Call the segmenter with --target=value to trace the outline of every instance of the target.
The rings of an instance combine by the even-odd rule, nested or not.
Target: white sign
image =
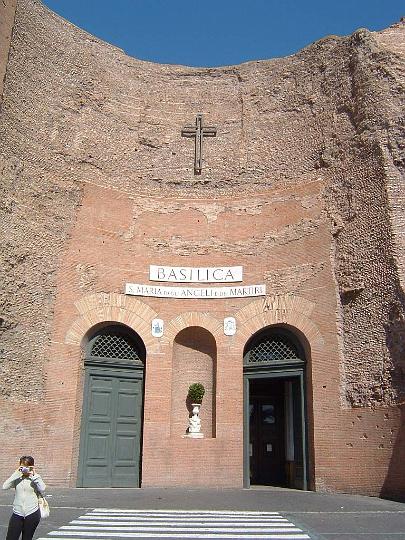
[[[243,281],[243,270],[242,266],[226,267],[177,267],[150,265],[149,279],[153,281],[185,283],[212,283],[239,282]]]
[[[125,287],[125,294],[129,295],[149,297],[174,298],[185,299],[206,299],[229,298],[257,297],[266,295],[266,284],[229,287],[191,288],[193,287],[168,287],[156,285],[148,285],[127,283]]]
[[[236,331],[236,321],[234,317],[227,317],[225,318],[224,319],[224,334],[228,336],[231,336],[235,335]]]
[[[162,319],[153,319],[151,325],[152,336],[157,337],[162,337],[163,335],[164,327],[164,323]]]

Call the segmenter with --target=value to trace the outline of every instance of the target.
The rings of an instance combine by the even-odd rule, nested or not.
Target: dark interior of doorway
[[[303,429],[301,401],[301,391],[298,377],[277,377],[275,378],[257,378],[249,380],[249,443],[250,465],[250,485],[259,485],[286,487],[302,489],[303,473]]]

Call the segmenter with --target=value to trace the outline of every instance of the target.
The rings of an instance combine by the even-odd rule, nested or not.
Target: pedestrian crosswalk
[[[247,539],[286,540],[302,540],[311,539],[308,534],[277,512],[229,511],[191,511],[169,510],[129,510],[100,508],[92,510],[58,529],[50,532],[44,537],[37,540],[115,540],[119,538],[155,539],[159,538],[178,539],[232,539],[243,540]]]

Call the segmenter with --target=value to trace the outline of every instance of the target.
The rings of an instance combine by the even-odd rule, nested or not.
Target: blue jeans
[[[40,510],[38,510],[27,516],[23,517],[13,513],[10,519],[7,533],[6,540],[19,540],[21,533],[22,535],[22,540],[32,540],[35,531],[41,519]]]

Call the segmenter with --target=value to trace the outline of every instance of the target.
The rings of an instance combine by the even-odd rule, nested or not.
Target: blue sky
[[[405,0],[152,0],[43,0],[46,5],[65,18],[96,36],[123,49],[128,54],[137,58],[156,62],[182,64],[193,66],[214,66],[235,64],[250,60],[265,59],[292,54],[312,42],[330,34],[346,35],[361,27],[365,27],[371,30],[380,30],[399,20],[405,13]]]

